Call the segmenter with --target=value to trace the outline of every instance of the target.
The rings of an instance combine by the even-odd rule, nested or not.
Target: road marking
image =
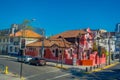
[[[43,73],[33,75],[26,77],[26,79],[35,77],[40,75],[43,74],[54,72],[60,71],[58,70],[54,70],[52,71],[51,71]]]
[[[57,76],[56,77],[49,79],[45,79],[48,80],[53,80],[59,78],[70,75],[70,73],[68,73],[63,75]]]

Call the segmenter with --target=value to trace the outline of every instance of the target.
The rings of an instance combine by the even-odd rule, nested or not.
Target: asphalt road
[[[88,74],[81,72],[78,70],[77,72],[72,70],[72,71],[70,70],[68,71],[60,69],[57,68],[49,65],[45,66],[36,66],[25,64],[23,62],[23,73],[22,75],[28,80],[120,80],[120,64],[117,65],[108,69],[100,71],[101,72],[96,72]],[[21,63],[16,61],[16,59],[1,58],[0,56],[0,64],[3,64],[9,67],[9,71],[11,72],[19,75],[20,73],[20,69]]]
[[[25,64],[23,62],[22,76],[26,78],[28,80],[52,80],[62,78],[60,77],[70,76],[71,74],[67,71],[60,69],[57,68],[49,65],[43,66],[37,66]],[[16,59],[6,58],[0,57],[0,64],[2,64],[9,67],[9,72],[13,72],[12,73],[20,75],[20,70],[21,64],[19,61],[18,63]],[[71,80],[67,78],[67,79],[64,80]]]
[[[76,72],[72,72],[72,75],[76,76],[74,77],[73,78],[81,80],[120,80],[120,63],[110,68],[104,70],[98,71],[100,72],[86,73]],[[64,77],[60,78],[62,79],[56,79],[59,80],[66,78]]]

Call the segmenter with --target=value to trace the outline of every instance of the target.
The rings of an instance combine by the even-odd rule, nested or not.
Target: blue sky
[[[22,20],[28,19],[30,20],[33,19],[33,18],[37,20],[29,24],[33,25],[31,26],[43,28],[46,30],[46,35],[52,35],[56,34],[69,30],[73,30],[86,28],[88,27],[92,29],[105,29],[109,31],[114,31],[115,27],[116,24],[120,22],[120,0],[0,0],[0,29],[9,28],[11,24],[16,23],[20,24],[24,21]]]

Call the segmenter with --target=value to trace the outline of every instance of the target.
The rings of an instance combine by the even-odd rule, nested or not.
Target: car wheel
[[[28,64],[31,65],[30,61]]]
[[[42,66],[46,65],[46,62],[44,60],[41,64]]]
[[[39,66],[39,63],[36,63],[36,66]]]

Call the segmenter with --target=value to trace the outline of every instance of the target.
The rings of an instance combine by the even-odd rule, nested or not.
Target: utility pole
[[[111,49],[110,44],[111,46],[110,39],[110,31],[109,33],[108,41],[109,49],[109,66],[111,63],[110,59],[111,57],[110,56],[112,55],[110,53],[112,52],[110,51]]]
[[[65,49],[63,49],[62,58],[61,64],[61,68],[63,68],[63,64],[64,54]],[[64,44],[64,48],[66,48],[66,45],[63,37],[61,36],[58,37],[61,38]]]
[[[45,34],[45,30],[43,29],[39,29],[40,31],[41,36],[42,34],[42,52],[41,56],[43,59],[44,55],[44,44]]]
[[[119,46],[119,63],[120,61],[120,44]]]

